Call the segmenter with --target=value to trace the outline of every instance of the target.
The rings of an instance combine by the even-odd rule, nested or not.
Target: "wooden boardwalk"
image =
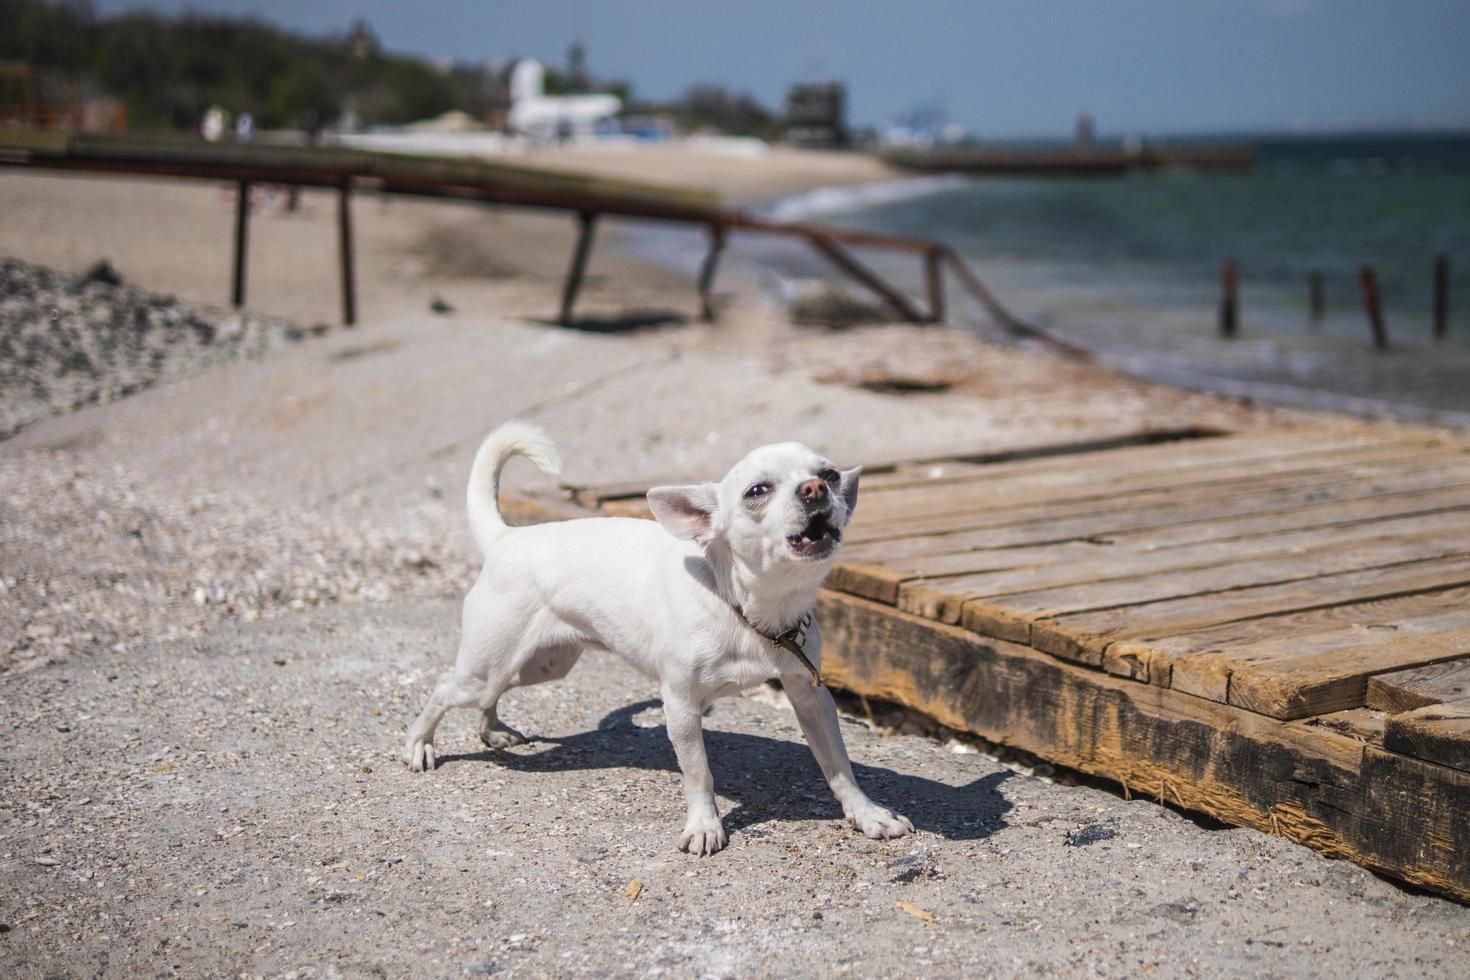
[[[864,476],[860,507],[819,608],[833,683],[927,712],[943,722],[1118,781],[1128,789],[1292,838],[1412,882],[1470,901],[1470,443],[1385,430],[1347,436],[1277,432],[1194,439],[988,464],[957,460],[892,465]],[[640,500],[583,489],[583,500],[610,512],[637,510]]]

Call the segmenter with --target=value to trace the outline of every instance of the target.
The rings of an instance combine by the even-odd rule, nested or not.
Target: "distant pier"
[[[1036,146],[984,144],[971,146],[921,147],[897,147],[880,150],[877,156],[891,165],[905,170],[1002,175],[1069,176],[1081,175],[1112,176],[1136,171],[1179,170],[1223,172],[1248,172],[1255,166],[1255,148],[1247,144],[1165,144],[1134,146]]]

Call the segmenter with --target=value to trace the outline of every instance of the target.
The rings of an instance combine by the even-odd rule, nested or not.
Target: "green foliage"
[[[733,135],[742,135],[773,139],[780,135],[782,124],[780,119],[749,94],[732,92],[721,86],[705,84],[691,87],[677,101],[665,104],[651,103],[633,104],[633,111],[648,114],[667,114],[673,116],[679,127],[687,131],[710,129]]]
[[[132,126],[192,128],[210,105],[218,104],[234,112],[250,111],[263,127],[300,126],[311,115],[330,122],[350,103],[365,123],[400,123],[436,114],[469,102],[468,93],[483,88],[483,78],[461,78],[457,83],[419,58],[383,54],[369,36],[306,38],[256,20],[187,14],[173,19],[146,12],[133,12],[97,19],[86,3],[49,3],[42,0],[0,0],[0,60],[26,61],[43,70],[82,75],[125,103]],[[353,32],[366,32],[366,25],[356,24]]]

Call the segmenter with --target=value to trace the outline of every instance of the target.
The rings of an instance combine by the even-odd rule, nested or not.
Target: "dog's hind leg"
[[[563,679],[578,660],[584,648],[580,642],[554,644],[539,650],[530,657],[511,680],[509,687],[521,687]],[[483,710],[478,729],[480,739],[489,749],[503,749],[526,741],[523,734],[500,721],[497,712],[498,698]]]

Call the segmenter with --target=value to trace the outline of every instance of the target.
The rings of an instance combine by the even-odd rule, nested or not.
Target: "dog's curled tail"
[[[525,456],[547,474],[558,475],[561,465],[557,451],[547,435],[538,426],[518,420],[510,420],[492,431],[482,443],[474,459],[467,490],[467,508],[471,532],[483,555],[491,544],[508,529],[499,508],[500,473],[509,459],[515,456]]]

